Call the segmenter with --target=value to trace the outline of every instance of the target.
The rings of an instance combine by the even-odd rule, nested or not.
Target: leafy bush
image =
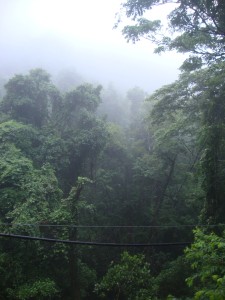
[[[193,275],[186,279],[187,284],[195,290],[194,299],[201,300],[221,300],[225,299],[225,263],[224,259],[225,255],[225,233],[221,238],[214,233],[206,234],[198,228],[195,232],[195,240],[191,247],[186,250],[186,256],[187,260],[191,263],[192,268],[194,271]]]
[[[150,267],[148,263],[144,261],[145,259],[144,255],[139,254],[137,255],[131,255],[127,252],[123,252],[121,256],[121,260],[117,265],[112,262],[107,272],[99,284],[96,284],[95,288],[95,292],[102,298],[109,299],[108,296],[112,294],[113,299],[123,299],[124,296],[128,300],[148,300],[152,299],[154,287],[153,279],[150,273]]]

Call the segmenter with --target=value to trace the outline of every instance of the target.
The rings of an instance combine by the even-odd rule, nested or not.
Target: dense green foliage
[[[11,104],[7,107],[7,102],[14,89],[24,89],[30,98],[29,84],[39,91],[38,78],[33,79],[33,73],[47,74],[41,70],[32,71],[27,75],[16,75],[6,86],[6,93],[1,103],[1,114],[0,135],[1,145],[0,174],[1,227],[3,232],[63,239],[125,243],[168,242],[187,241],[192,239],[191,227],[178,227],[198,223],[199,217],[206,222],[222,222],[223,210],[223,166],[220,162],[223,158],[223,107],[220,100],[223,95],[223,63],[192,74],[185,73],[174,83],[160,89],[150,96],[145,104],[146,94],[137,87],[127,92],[127,99],[130,103],[130,112],[124,113],[127,120],[125,124],[106,121],[98,108],[101,102],[100,93],[102,87],[85,84],[63,95],[51,82],[49,75],[42,78],[42,87],[54,91],[57,100],[53,109],[50,104],[44,106],[46,119],[36,124],[30,116],[20,115],[18,110],[25,95],[13,95]],[[49,245],[42,242],[32,242],[2,239],[0,267],[2,271],[1,296],[5,299],[58,299],[85,299],[102,297],[120,299],[164,299],[171,294],[177,297],[192,296],[184,280],[193,276],[190,267],[192,256],[177,257],[183,253],[180,248],[162,249],[158,252],[149,249],[144,257],[133,249],[131,254],[124,252],[119,263],[121,251],[109,248],[107,252],[100,248],[89,247],[85,248],[57,244]],[[80,228],[69,227],[68,225],[153,225],[151,228]],[[213,118],[216,110],[220,110],[221,118]],[[64,227],[48,227],[48,224],[64,224]],[[17,78],[27,78],[18,84]],[[12,271],[5,271],[9,264]],[[164,228],[153,227],[166,224]],[[207,101],[211,104],[206,110]],[[216,183],[212,179],[216,175]]]
[[[184,62],[183,71],[178,80],[159,89],[149,96],[137,86],[129,90],[126,96],[121,96],[112,85],[105,89],[86,83],[76,74],[64,74],[58,81],[58,87],[54,85],[49,74],[41,69],[32,70],[26,75],[16,75],[5,84],[5,91],[1,94],[0,109],[0,221],[1,233],[26,235],[57,239],[115,243],[162,243],[193,242],[184,252],[184,246],[171,245],[139,248],[131,247],[129,252],[124,248],[69,245],[0,237],[0,299],[20,300],[33,299],[62,299],[66,300],[93,299],[138,300],[183,299],[225,299],[224,235],[225,195],[225,105],[224,20],[224,1],[194,1],[128,0],[122,5],[128,15],[139,23],[124,28],[123,32],[129,40],[137,41],[142,35],[158,43],[157,51],[168,49],[191,53],[190,58]],[[175,4],[169,16],[169,27],[176,33],[174,38],[157,35],[161,22],[143,19],[144,13],[155,6]],[[196,224],[200,227],[192,232]]]
[[[108,299],[107,294],[111,293],[115,299],[119,299],[121,297],[125,298],[129,300],[136,300],[134,299],[144,300],[151,299],[150,296],[153,292],[153,281],[150,274],[150,268],[148,264],[144,260],[144,256],[140,254],[131,256],[128,252],[124,252],[121,256],[121,261],[119,264],[115,265],[112,263],[106,274],[103,278],[100,284],[96,285],[95,290],[100,296],[101,298]]]
[[[194,299],[204,299],[221,300],[225,298],[225,272],[223,256],[224,258],[225,245],[224,232],[221,237],[218,236],[214,233],[207,234],[203,232],[199,229],[195,230],[195,240],[191,247],[186,250],[186,257],[191,264],[191,266],[194,272],[191,276],[186,279],[187,283],[190,287],[194,288]]]

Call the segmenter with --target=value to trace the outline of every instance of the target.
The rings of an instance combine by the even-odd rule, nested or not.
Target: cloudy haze
[[[173,53],[169,53],[159,56],[153,53],[153,46],[148,41],[143,41],[135,45],[125,41],[120,29],[112,30],[115,22],[115,15],[119,10],[120,0],[35,0],[0,0],[0,42],[1,76],[12,76],[12,74],[24,72],[32,68],[41,67],[55,75],[62,70],[75,70],[85,78],[96,81],[105,85],[112,81],[119,88],[126,89],[138,86],[149,92],[175,80],[178,74],[178,68],[181,64],[183,57]]]

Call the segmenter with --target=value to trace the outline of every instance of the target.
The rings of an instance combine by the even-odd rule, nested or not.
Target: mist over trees
[[[162,35],[160,21],[146,19],[144,14],[156,6],[169,5],[172,1],[146,0],[127,0],[121,5],[122,10],[134,23],[124,27],[123,33],[127,39],[136,42],[143,36],[156,43],[156,52],[175,50],[191,54],[182,64],[180,77],[171,84],[165,85],[150,94],[136,85],[123,93],[112,84],[106,85],[96,82],[90,82],[76,71],[64,70],[56,77],[40,67],[8,78],[0,79],[0,285],[0,299],[20,300],[37,299],[63,299],[67,300],[94,299],[137,300],[192,299],[225,300],[225,270],[223,257],[225,253],[224,220],[225,210],[225,104],[224,21],[225,7],[222,1],[177,1],[169,15],[168,24],[175,36]]]

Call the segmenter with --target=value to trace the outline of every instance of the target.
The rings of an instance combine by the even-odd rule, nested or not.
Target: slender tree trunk
[[[169,171],[169,174],[168,174],[164,184],[161,190],[159,197],[157,197],[157,202],[156,207],[154,213],[154,217],[152,221],[153,226],[154,225],[157,224],[157,220],[159,216],[160,210],[162,206],[166,191],[169,185],[172,178],[175,166],[177,155],[172,159],[171,158],[171,163]]]
[[[80,288],[79,267],[78,269],[78,252],[77,245],[70,245],[69,248],[69,261],[70,273],[71,295],[71,300],[79,300],[81,299]],[[77,206],[83,186],[82,185],[72,189],[68,199],[69,200],[69,204],[71,211],[71,221],[73,225],[78,225],[78,217]],[[77,228],[73,226],[70,230],[69,239],[75,241],[77,240],[78,236]]]
[[[73,245],[69,245],[69,257],[70,275],[71,293],[71,299],[74,300],[79,300],[81,299],[80,290],[79,270],[78,265],[78,259],[77,246],[72,244]],[[76,233],[73,233],[70,237],[71,240],[76,240]]]

